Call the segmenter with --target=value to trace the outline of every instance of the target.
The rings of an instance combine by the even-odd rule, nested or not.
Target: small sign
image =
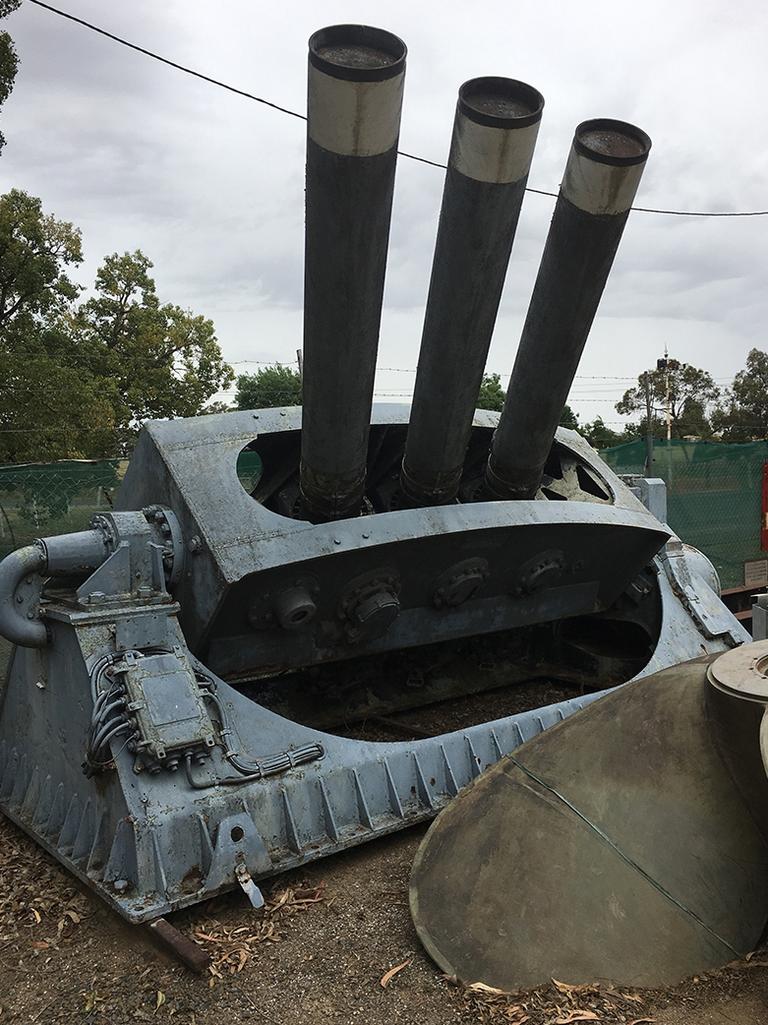
[[[744,583],[745,587],[764,585],[768,583],[768,559],[762,560],[753,560],[744,562]]]

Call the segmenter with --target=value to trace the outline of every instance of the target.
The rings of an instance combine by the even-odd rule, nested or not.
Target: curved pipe
[[[29,618],[22,601],[18,600],[16,592],[23,579],[30,574],[62,574],[87,572],[101,565],[108,553],[104,532],[93,529],[37,540],[32,544],[12,552],[0,562],[0,635],[15,644],[26,647],[44,647],[49,641],[47,627],[37,616]]]
[[[26,647],[44,647],[48,641],[47,628],[39,618],[29,619],[20,611],[16,598],[16,590],[26,575],[42,573],[47,565],[47,559],[42,545],[35,543],[10,553],[0,564],[0,634],[13,643]]]

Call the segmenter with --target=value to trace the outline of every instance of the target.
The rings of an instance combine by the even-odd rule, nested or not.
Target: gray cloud
[[[202,71],[303,112],[306,38],[320,24],[354,19],[382,23],[407,39],[409,58],[401,147],[439,161],[447,154],[457,86],[477,74],[504,74],[530,81],[545,94],[546,107],[530,184],[557,189],[575,123],[592,116],[616,116],[637,122],[651,134],[654,144],[638,203],[705,210],[768,207],[768,133],[762,107],[768,84],[763,52],[768,16],[757,0],[630,4],[593,0],[567,5],[551,0],[514,4],[405,3],[342,2],[254,5],[238,0],[216,5],[183,2],[104,5],[94,0],[61,0],[68,10]],[[140,247],[153,259],[160,296],[212,316],[228,359],[292,359],[301,337],[304,124],[196,81],[25,4],[8,22],[23,61],[17,85],[2,117],[8,144],[0,162],[2,189],[16,185],[42,197],[46,208],[83,229],[86,259],[80,279],[88,282],[105,253]],[[598,384],[589,377],[631,378],[654,360],[666,343],[677,357],[706,366],[723,379],[739,369],[750,346],[767,344],[768,294],[763,279],[768,259],[768,225],[761,219],[697,221],[635,213],[630,222],[574,388],[573,404],[583,416],[618,419],[611,406],[630,380]],[[380,359],[382,366],[415,367],[442,186],[441,171],[401,159],[398,171]],[[509,372],[554,200],[527,196],[488,367]],[[381,373],[377,388],[409,391],[413,375]]]

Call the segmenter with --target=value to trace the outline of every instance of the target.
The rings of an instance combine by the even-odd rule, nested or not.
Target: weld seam
[[[691,909],[681,902],[618,846],[597,824],[593,822],[554,787],[547,783],[510,754],[507,756],[524,774],[551,794],[568,808],[612,849],[625,863],[637,872],[645,879],[663,896],[730,951],[739,959],[745,953],[736,949],[705,922]]]

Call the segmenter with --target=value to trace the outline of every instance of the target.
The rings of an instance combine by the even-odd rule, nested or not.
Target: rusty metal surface
[[[149,923],[148,927],[153,935],[170,953],[193,971],[199,974],[205,973],[210,965],[211,959],[210,955],[196,943],[178,930],[165,919],[161,917]]]

